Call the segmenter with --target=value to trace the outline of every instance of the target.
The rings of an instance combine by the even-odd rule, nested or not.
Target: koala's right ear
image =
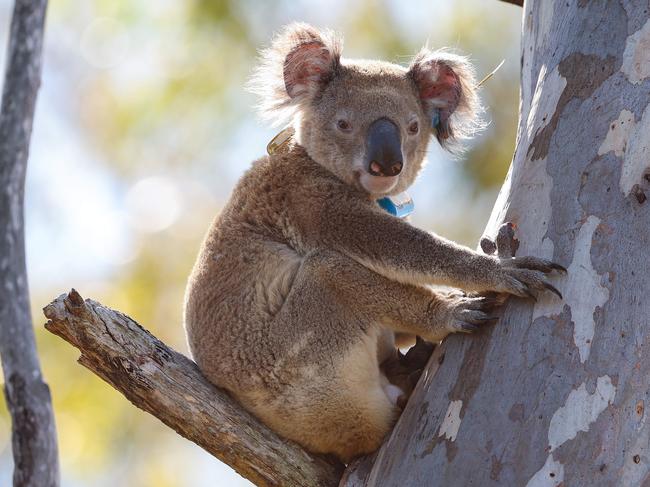
[[[425,47],[415,56],[409,68],[409,75],[416,85],[420,99],[427,114],[432,123],[432,128],[440,144],[445,148],[453,152],[460,151],[459,141],[468,138],[484,126],[480,118],[482,109],[477,92],[477,85],[473,68],[467,58],[451,53],[446,50],[431,51]]]
[[[322,32],[307,24],[301,23],[294,23],[285,27],[274,39],[270,47],[262,52],[260,65],[254,73],[248,85],[249,90],[260,97],[259,109],[262,115],[278,124],[285,122],[304,106],[310,102],[336,74],[340,63],[341,41],[335,34],[329,31]]]

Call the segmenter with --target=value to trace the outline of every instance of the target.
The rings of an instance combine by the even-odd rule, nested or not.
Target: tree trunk
[[[0,353],[5,381],[5,395],[12,420],[12,440],[14,460],[14,486],[28,486],[49,487],[58,485],[59,474],[55,428],[49,389],[42,378],[35,342],[30,309],[25,260],[24,231],[24,186],[32,124],[37,92],[40,82],[42,41],[47,0],[16,0],[12,18],[0,117]]]
[[[393,486],[627,486],[650,485],[650,423],[645,412],[650,388],[650,203],[645,200],[650,188],[650,9],[647,1],[580,1],[536,0],[524,4],[520,117],[515,157],[485,233],[492,236],[502,221],[515,222],[520,243],[517,254],[550,258],[568,267],[568,276],[556,280],[565,300],[546,295],[535,302],[511,298],[500,323],[477,336],[454,336],[447,340],[429,367],[441,365],[423,378],[396,427],[371,467],[369,459],[348,471],[342,485]]]

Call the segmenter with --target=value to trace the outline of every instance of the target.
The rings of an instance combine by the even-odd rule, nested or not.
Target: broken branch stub
[[[308,453],[297,445],[281,438],[246,411],[226,393],[213,385],[205,379],[193,361],[168,347],[128,316],[91,300],[84,300],[74,288],[69,294],[61,295],[43,310],[49,320],[45,325],[46,329],[62,338],[81,351],[79,362],[118,390],[136,406],[153,415],[178,433],[201,447],[259,486],[328,487],[337,485],[343,468],[338,462]]]
[[[519,246],[519,242],[515,237],[515,227],[513,223],[509,222],[505,222],[500,226],[495,241],[486,236],[482,237],[480,241],[480,249],[486,254],[490,255],[496,253],[501,258],[507,258],[514,257]]]

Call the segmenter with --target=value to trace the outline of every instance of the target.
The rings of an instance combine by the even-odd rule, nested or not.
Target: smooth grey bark
[[[24,230],[24,185],[35,104],[40,81],[44,24],[47,0],[16,0],[12,17],[0,117],[0,353],[5,381],[4,391],[12,421],[12,440],[14,464],[13,486],[31,486],[46,487],[59,485],[59,471],[55,427],[49,389],[43,380],[36,348],[30,309],[25,259]]]
[[[443,364],[431,363],[428,375],[421,381],[397,425],[375,460],[356,463],[346,486],[631,486],[650,485],[650,423],[647,412],[650,389],[650,202],[646,201],[650,188],[650,6],[647,1],[585,1],[532,0],[524,4],[520,117],[515,156],[485,233],[492,236],[502,221],[514,221],[520,243],[517,254],[551,258],[569,268],[568,276],[556,280],[565,300],[544,296],[538,302],[510,299],[500,323],[477,336],[451,336],[442,346]]]
[[[194,362],[163,344],[129,317],[91,300],[85,300],[73,289],[69,294],[60,296],[43,310],[49,321],[45,327],[81,351],[79,362],[121,392],[136,406],[150,413],[184,437],[197,444],[259,486],[270,487],[333,487],[337,485],[343,468],[337,461],[308,453],[295,443],[282,439],[245,410],[225,392],[211,384],[201,373]]]

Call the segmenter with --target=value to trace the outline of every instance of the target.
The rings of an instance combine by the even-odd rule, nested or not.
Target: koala
[[[232,196],[207,233],[188,282],[184,307],[184,323],[191,354],[206,378],[230,394],[277,433],[316,453],[333,454],[344,462],[376,450],[399,416],[405,388],[391,382],[384,364],[398,356],[395,335],[417,336],[434,343],[455,332],[471,332],[492,319],[491,298],[471,293],[492,292],[528,297],[554,289],[547,274],[564,268],[552,262],[534,257],[503,258],[482,254],[415,227],[381,209],[376,200],[405,191],[421,170],[431,136],[451,152],[475,130],[480,109],[473,70],[466,58],[443,51],[420,50],[408,67],[381,61],[342,59],[341,42],[337,35],[298,22],[283,29],[262,56],[261,64],[251,80],[252,89],[261,96],[260,109],[276,122],[290,122],[295,134],[284,149],[258,159],[239,181]],[[436,292],[431,285],[445,285],[459,291]]]

